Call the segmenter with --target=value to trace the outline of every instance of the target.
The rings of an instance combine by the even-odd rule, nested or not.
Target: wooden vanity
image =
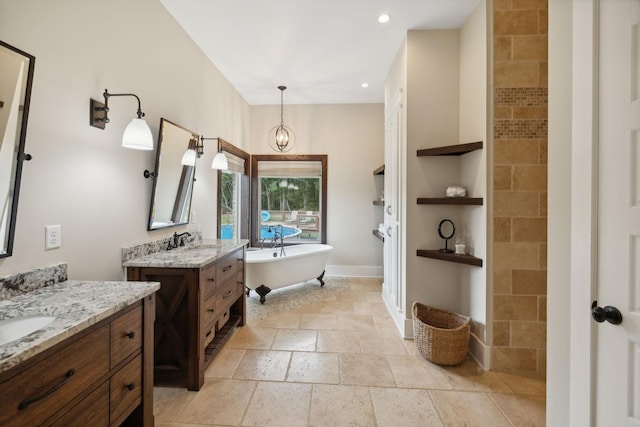
[[[246,319],[245,273],[245,261],[246,242],[236,242],[219,247],[197,248],[183,251],[177,250],[151,255],[126,262],[128,280],[161,282],[161,287],[157,294],[154,352],[154,385],[181,386],[196,391],[203,386],[205,369],[231,335],[237,326],[244,326]]]
[[[60,288],[59,295],[53,297],[72,301],[65,307],[58,304],[48,309],[62,313],[70,307],[77,307],[78,316],[60,314],[51,327],[24,339],[1,346],[7,356],[0,359],[0,426],[46,425],[51,426],[153,426],[153,326],[155,315],[155,293],[158,283],[143,291],[146,295],[134,297],[126,296],[120,298],[112,307],[105,309],[105,296],[99,294],[105,287],[96,287],[92,292],[100,301],[86,309],[83,300],[74,301],[74,297],[82,294],[76,288],[72,288],[72,295],[65,297],[64,283]],[[43,306],[38,310],[47,310],[45,305],[49,294],[45,292],[32,299],[42,298]],[[128,283],[119,281],[121,287],[112,294],[122,294]],[[27,310],[34,310],[33,305],[27,305]],[[100,284],[108,287],[108,281]]]

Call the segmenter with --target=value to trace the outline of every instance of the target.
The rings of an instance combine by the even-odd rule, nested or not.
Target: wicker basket
[[[431,362],[441,365],[457,365],[463,361],[468,351],[471,318],[460,314],[427,306],[415,301],[412,308],[413,316],[414,342],[421,355]]]

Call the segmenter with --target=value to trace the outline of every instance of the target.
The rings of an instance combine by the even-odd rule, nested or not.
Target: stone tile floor
[[[332,426],[400,427],[405,426],[545,426],[545,380],[534,376],[482,371],[470,357],[457,367],[441,367],[427,361],[417,353],[413,341],[401,338],[381,300],[381,282],[376,279],[350,277],[348,286],[323,298],[266,317],[254,314],[261,306],[249,303],[248,324],[237,330],[225,347],[206,370],[204,387],[198,392],[190,392],[185,389],[155,387],[154,392],[154,407],[156,427],[233,426]],[[278,304],[277,298],[268,298],[266,303]],[[303,286],[319,286],[314,281]]]

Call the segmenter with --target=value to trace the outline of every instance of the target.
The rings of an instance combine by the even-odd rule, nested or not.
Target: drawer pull
[[[215,312],[215,308],[211,308],[207,309],[208,312],[213,313]]]
[[[135,336],[135,332],[133,331],[128,333],[127,332],[126,336],[131,339],[133,339]]]
[[[223,296],[223,299],[225,299],[231,296],[232,296],[233,292],[232,290],[228,290]]]
[[[21,402],[18,407],[20,411],[21,410],[25,409],[31,404],[39,401],[47,397],[63,386],[75,373],[75,369],[70,369],[65,375],[63,379],[57,384],[52,387],[40,396],[31,399],[27,399]]]
[[[207,279],[207,281],[212,282],[216,281],[215,280],[215,277],[211,277]]]
[[[229,266],[224,267],[222,271],[225,272],[229,271],[232,267],[232,265],[227,265]]]
[[[129,391],[133,390],[135,388],[135,384],[133,383],[129,383],[126,387]]]

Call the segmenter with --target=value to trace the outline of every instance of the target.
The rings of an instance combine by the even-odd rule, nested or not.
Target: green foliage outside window
[[[320,178],[293,178],[271,177],[263,177],[259,179],[261,192],[260,210],[270,210],[290,211],[294,210],[305,211],[320,211]]]

